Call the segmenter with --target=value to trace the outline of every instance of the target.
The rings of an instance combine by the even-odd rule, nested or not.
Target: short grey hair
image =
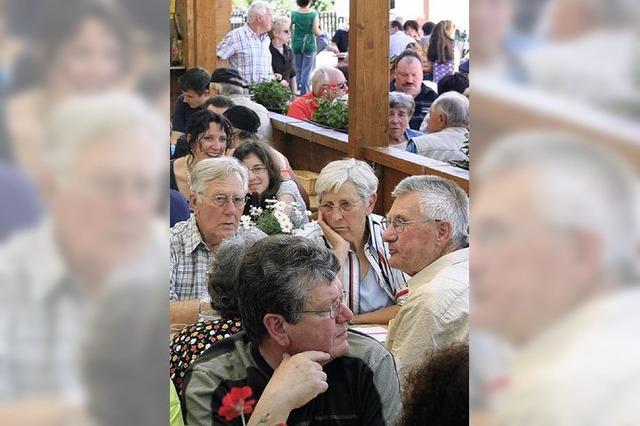
[[[216,91],[221,95],[225,96],[240,95],[244,95],[245,93],[243,88],[239,86],[233,84],[217,82],[211,82],[210,85],[210,90]]]
[[[274,33],[279,32],[285,27],[289,25],[290,25],[290,20],[288,17],[284,16],[277,16],[273,21],[272,30]]]
[[[237,278],[239,308],[244,328],[254,345],[260,343],[269,335],[262,320],[266,314],[281,314],[287,322],[294,324],[299,321],[310,291],[317,285],[332,283],[340,267],[339,261],[332,250],[305,237],[286,235],[274,235],[258,241],[249,248],[240,261]]]
[[[269,3],[259,0],[255,0],[249,7],[247,11],[247,22],[250,23],[255,21],[257,17],[273,11],[272,7]]]
[[[452,127],[452,126],[468,128],[470,123],[469,110],[469,99],[458,92],[450,91],[442,94],[431,103],[430,112],[440,112],[444,114],[447,120],[447,127]]]
[[[398,197],[414,192],[420,194],[420,207],[424,220],[431,221],[439,220],[449,222],[452,228],[451,240],[456,249],[467,247],[469,238],[469,198],[465,191],[453,181],[438,176],[428,175],[406,177],[395,188],[392,193],[392,197]]]
[[[412,96],[402,92],[394,91],[389,93],[389,108],[401,108],[407,111],[409,116],[413,115],[415,107],[415,102]]]
[[[319,195],[320,202],[325,192],[338,192],[344,184],[349,183],[353,185],[358,195],[362,201],[367,201],[372,194],[377,192],[379,181],[371,167],[366,162],[351,158],[331,162],[322,169],[314,187]]]
[[[639,223],[638,184],[637,177],[628,163],[602,146],[567,133],[538,131],[516,134],[504,137],[488,150],[476,168],[476,177],[481,184],[489,178],[513,170],[526,170],[533,174],[533,201],[534,209],[552,229],[575,230],[586,230],[594,233],[602,240],[603,250],[601,265],[602,269],[620,281],[637,279],[636,250],[639,234]]]
[[[246,167],[238,160],[232,157],[222,157],[218,158],[211,158],[202,160],[198,162],[191,173],[190,187],[192,192],[201,193],[205,191],[208,184],[213,180],[226,178],[234,172],[240,177],[245,195],[248,191],[248,172]]]
[[[77,155],[82,148],[92,144],[102,143],[108,138],[112,138],[114,144],[123,142],[122,133],[136,129],[143,129],[149,136],[149,141],[166,139],[166,128],[161,117],[155,111],[143,98],[131,94],[117,93],[76,96],[64,102],[54,109],[47,123],[47,128],[50,141],[47,147],[47,154],[43,155],[44,166],[60,177],[68,172],[71,167],[78,161]],[[154,144],[148,148],[155,151],[160,144]]]
[[[328,66],[324,66],[316,69],[312,76],[311,81],[313,91],[317,91],[320,87],[331,82],[335,76],[339,73],[343,75],[341,71],[336,68]]]

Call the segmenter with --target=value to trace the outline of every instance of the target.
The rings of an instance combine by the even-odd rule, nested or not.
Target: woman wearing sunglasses
[[[289,86],[294,93],[297,91],[297,86],[295,76],[296,75],[294,61],[293,53],[289,45],[290,39],[290,22],[288,18],[284,17],[279,17],[274,20],[271,35],[271,41],[270,50],[272,58],[272,65],[273,71],[276,77],[284,86]]]
[[[316,191],[319,197],[318,218],[317,224],[309,224],[298,234],[312,238],[316,237],[334,250],[341,264],[340,278],[345,292],[345,303],[354,313],[352,324],[365,323],[386,324],[395,316],[408,294],[405,275],[399,270],[392,268],[388,265],[388,245],[382,241],[383,225],[383,217],[372,213],[377,199],[378,179],[369,165],[363,161],[352,159],[345,159],[331,162],[323,168],[316,182]]]

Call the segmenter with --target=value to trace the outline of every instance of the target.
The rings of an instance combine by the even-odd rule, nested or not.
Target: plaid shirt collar
[[[268,33],[263,33],[262,35],[258,35],[248,24],[245,24],[242,28],[247,34],[250,37],[254,37],[262,41],[267,37],[268,37]]]
[[[194,252],[201,246],[208,251],[208,248],[206,244],[203,240],[200,232],[197,225],[196,217],[195,213],[192,213],[188,221],[185,231],[185,239],[184,252],[185,256],[189,256]]]

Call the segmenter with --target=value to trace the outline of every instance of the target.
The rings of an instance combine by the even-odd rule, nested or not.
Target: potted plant
[[[332,100],[321,98],[318,101],[318,107],[313,115],[313,120],[319,124],[342,132],[347,132],[348,128],[348,101],[346,97],[342,97]]]
[[[294,98],[294,95],[290,88],[284,86],[275,80],[265,80],[265,81],[249,86],[249,92],[253,100],[254,101],[262,105],[269,110],[277,113],[286,114],[289,102]]]

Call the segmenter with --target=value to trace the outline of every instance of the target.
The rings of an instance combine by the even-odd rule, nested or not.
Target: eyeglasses
[[[331,214],[335,208],[339,209],[342,213],[346,213],[352,210],[356,205],[360,203],[360,201],[354,202],[348,201],[344,200],[346,201],[342,201],[336,206],[330,203],[319,205],[318,208],[323,214]]]
[[[344,303],[345,292],[343,292],[342,296],[334,302],[331,305],[328,310],[307,310],[295,312],[296,313],[302,313],[324,314],[328,313],[331,319],[335,319],[340,311],[343,303]]]
[[[407,225],[419,223],[423,223],[440,222],[440,220],[412,220],[408,221],[398,218],[391,220],[387,218],[383,218],[381,221],[382,225],[387,229],[390,224],[396,233],[402,233]]]
[[[267,169],[267,167],[263,165],[257,165],[247,169],[255,175],[260,174],[266,171]]]
[[[197,192],[199,194],[213,202],[214,205],[218,207],[222,207],[226,206],[229,202],[231,200],[233,204],[236,209],[242,209],[247,201],[248,195],[243,197],[239,196],[234,196],[231,198],[226,195],[220,195],[210,196],[203,193]]]
[[[329,88],[330,89],[337,89],[344,90],[348,88],[347,82],[341,82],[336,84],[332,83],[326,84],[322,86]]]

